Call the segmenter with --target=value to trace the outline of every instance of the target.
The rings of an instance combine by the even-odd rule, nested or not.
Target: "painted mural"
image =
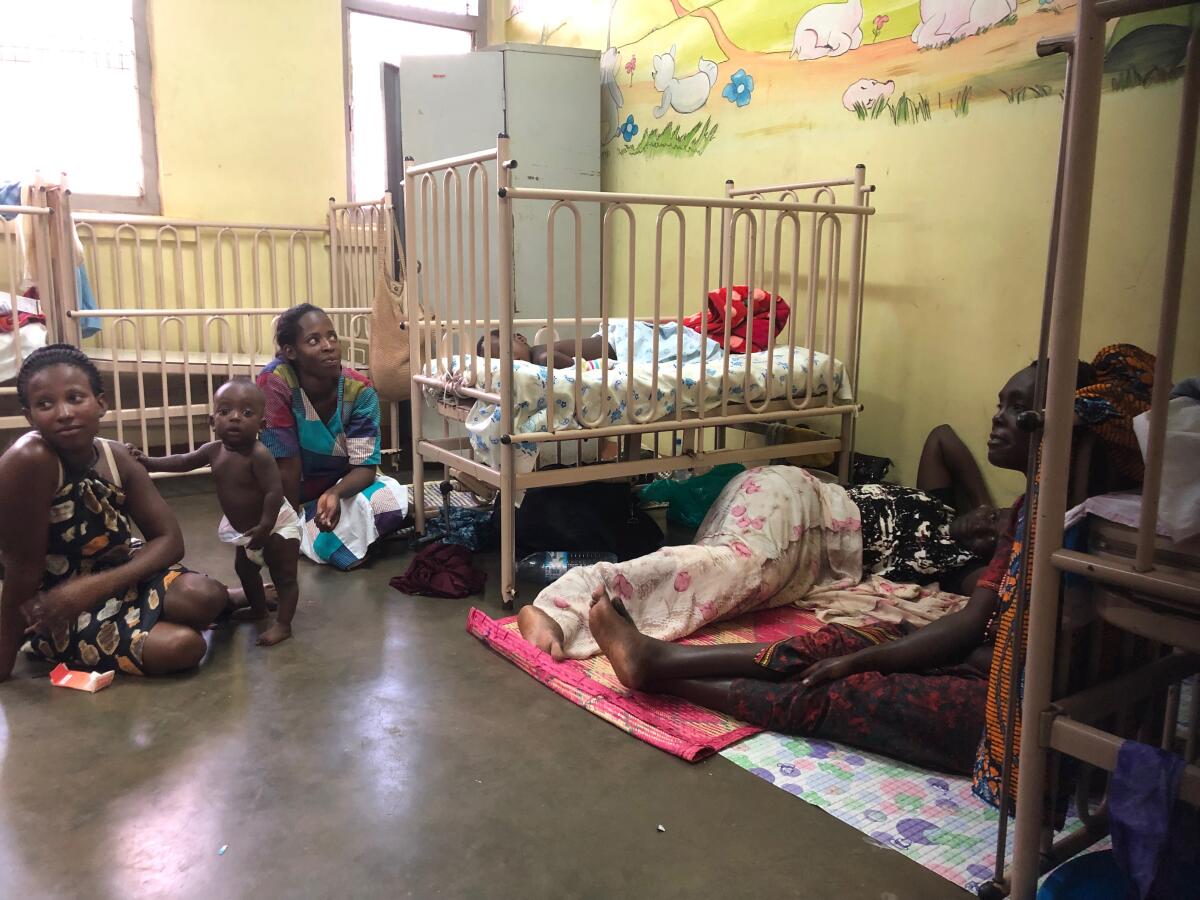
[[[983,116],[991,105],[1060,101],[1064,67],[1063,58],[1038,59],[1034,48],[1039,39],[1072,31],[1075,5],[1068,0],[854,0],[827,3],[730,0],[686,3],[681,0],[518,0],[510,6],[509,40],[592,47],[601,51],[605,155],[695,157],[729,134],[752,135],[821,127],[891,128]],[[1105,67],[1108,91],[1147,89],[1180,77],[1191,12],[1181,9],[1133,17],[1110,25]]]

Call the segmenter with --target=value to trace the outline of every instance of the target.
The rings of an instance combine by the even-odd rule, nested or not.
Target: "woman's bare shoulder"
[[[60,462],[56,453],[40,434],[34,431],[19,437],[0,457],[0,489],[0,505],[7,506],[18,499],[22,505],[42,493],[53,494],[60,476]]]
[[[58,469],[58,455],[38,431],[30,431],[15,440],[0,457],[0,471],[9,472],[32,472],[44,468]]]

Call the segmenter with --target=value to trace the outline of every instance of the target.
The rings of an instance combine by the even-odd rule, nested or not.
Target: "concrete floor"
[[[195,675],[155,681],[124,677],[96,696],[51,688],[40,670],[21,660],[13,681],[0,686],[0,896],[117,898],[358,897],[634,897],[963,898],[968,894],[822,812],[719,758],[689,765],[630,737],[558,697],[472,639],[462,629],[470,606],[499,611],[494,582],[487,597],[459,601],[403,597],[386,584],[408,564],[398,549],[369,568],[348,575],[303,564],[295,639],[268,651],[254,646],[252,627],[215,632],[211,657]],[[216,498],[178,486],[170,502],[186,528],[189,565],[232,580],[231,554],[215,539]]]

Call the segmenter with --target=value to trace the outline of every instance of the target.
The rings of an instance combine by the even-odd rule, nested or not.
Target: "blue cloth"
[[[1037,893],[1037,900],[1127,900],[1131,896],[1126,879],[1118,866],[1112,850],[1104,850],[1076,857],[1064,863],[1047,876]]]
[[[1200,877],[1200,811],[1177,801],[1178,786],[1185,764],[1181,757],[1154,747],[1126,740],[1121,746],[1109,790],[1110,825],[1115,859],[1133,887],[1132,895],[1140,900],[1164,900],[1196,895]]]
[[[683,364],[699,361],[703,354],[706,359],[719,358],[723,350],[718,343],[679,323],[667,322],[657,326],[659,344],[658,363],[675,363],[678,352],[678,334],[683,333]],[[633,333],[634,343],[633,360],[635,364],[652,364],[654,360],[654,344],[655,326],[645,322],[635,322]],[[618,361],[628,367],[628,348],[629,326],[627,321],[610,321],[608,332],[609,341],[616,353]]]
[[[1171,398],[1186,397],[1200,401],[1200,376],[1192,376],[1179,381],[1173,388],[1170,395]]]
[[[76,283],[79,306],[80,310],[96,310],[98,305],[94,295],[84,266],[80,264],[76,269]],[[84,338],[92,336],[101,330],[101,320],[97,317],[85,317],[80,320],[81,333]]]
[[[6,205],[17,206],[21,205],[21,191],[20,182],[0,182],[0,205]],[[0,215],[0,218],[10,221],[16,218],[17,213],[5,213]]]

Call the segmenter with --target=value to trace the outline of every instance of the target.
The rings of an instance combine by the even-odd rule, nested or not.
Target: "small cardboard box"
[[[56,686],[94,693],[112,684],[115,672],[111,671],[102,673],[98,672],[84,672],[69,669],[65,664],[60,664],[51,671],[49,676],[52,684]]]

